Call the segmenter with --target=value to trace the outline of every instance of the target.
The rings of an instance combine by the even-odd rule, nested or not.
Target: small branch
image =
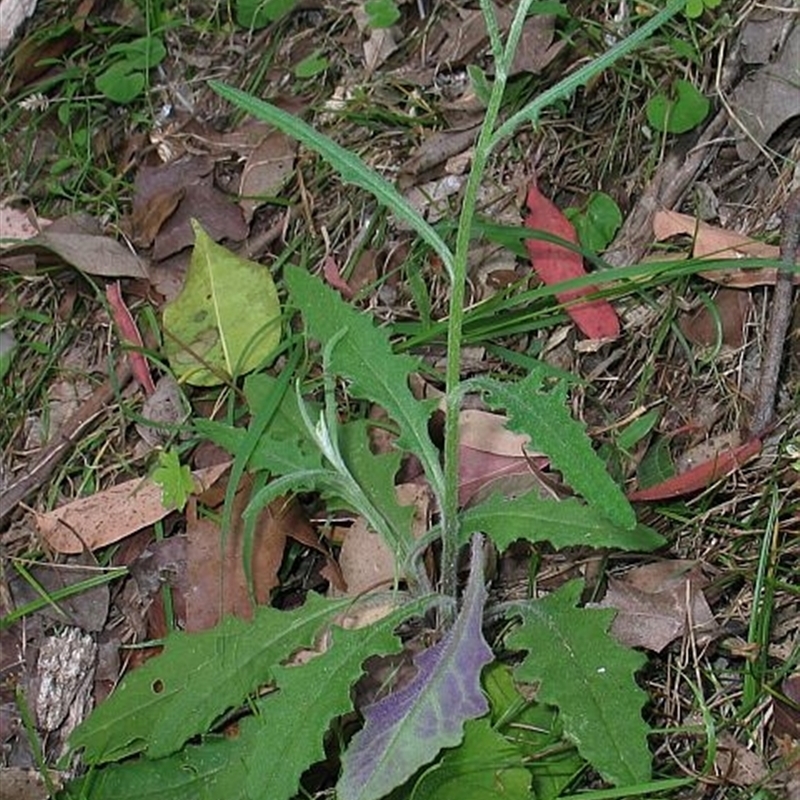
[[[761,437],[769,428],[772,423],[785,340],[792,313],[793,271],[797,250],[800,243],[800,188],[789,197],[785,207],[781,245],[781,265],[778,272],[771,309],[765,349],[762,360],[759,390],[755,404],[750,430],[753,435]]]
[[[41,452],[35,464],[26,472],[22,478],[7,488],[0,497],[0,525],[4,525],[17,505],[43,486],[72,447],[77,441],[79,436],[89,430],[94,423],[119,391],[130,381],[132,376],[131,369],[127,360],[123,360],[113,376],[104,381],[68,420]]]

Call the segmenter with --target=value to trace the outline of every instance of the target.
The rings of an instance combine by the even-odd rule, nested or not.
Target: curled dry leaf
[[[611,630],[617,640],[631,647],[642,647],[658,652],[690,630],[701,645],[715,636],[718,628],[712,612],[701,589],[708,583],[695,562],[665,560],[632,569],[621,578],[609,578],[607,595],[596,607],[613,608],[617,610]]]
[[[60,553],[78,553],[84,550],[94,550],[115,542],[163,518],[173,510],[162,506],[162,489],[148,478],[137,478],[93,495],[73,501],[49,512],[36,515],[37,529],[49,547]],[[193,472],[197,492],[202,491],[215,482],[231,466],[229,462]]]
[[[668,210],[656,211],[653,222],[653,229],[657,241],[663,241],[677,235],[687,235],[693,238],[693,258],[731,259],[748,258],[780,259],[780,252],[778,247],[763,243],[736,232],[710,225],[691,216]],[[775,285],[777,273],[776,267],[763,269],[713,270],[699,272],[703,277],[716,283],[731,287],[742,289],[762,285]],[[800,285],[800,274],[795,274],[794,279],[795,285]]]
[[[123,299],[119,280],[108,285],[106,289],[106,296],[111,309],[114,321],[122,340],[138,349],[129,350],[127,354],[133,375],[148,396],[152,395],[155,391],[155,386],[146,359],[140,350],[144,347],[142,339],[136,323]]]
[[[36,257],[36,265],[42,267],[65,263],[85,273],[110,278],[148,278],[146,265],[132,251],[117,240],[103,234],[98,223],[86,214],[58,219],[49,225],[39,234],[3,251],[3,256],[32,255]]]
[[[762,443],[759,438],[753,438],[735,447],[725,447],[708,460],[680,474],[671,477],[653,486],[631,492],[627,496],[629,501],[634,502],[662,500],[678,497],[704,489],[712,483],[732,473],[761,451]]]

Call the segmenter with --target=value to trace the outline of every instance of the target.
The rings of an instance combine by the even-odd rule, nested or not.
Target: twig
[[[125,359],[117,368],[113,377],[109,378],[96,388],[92,394],[66,422],[53,439],[42,451],[33,467],[19,480],[7,488],[0,497],[0,525],[4,525],[16,506],[43,485],[49,478],[80,436],[88,430],[120,390],[131,380],[132,375],[129,363]]]
[[[785,339],[792,313],[793,275],[793,268],[800,239],[800,188],[789,197],[785,207],[781,245],[781,265],[778,271],[767,333],[767,340],[762,360],[759,389],[754,409],[750,430],[753,435],[761,437],[772,424]]]
[[[604,254],[604,258],[610,265],[619,267],[631,265],[642,259],[652,243],[653,237],[652,221],[657,210],[664,208],[671,209],[677,205],[681,197],[698,174],[702,173],[713,159],[720,145],[720,138],[728,124],[727,112],[723,109],[711,120],[693,148],[687,153],[677,150],[669,155],[659,167],[650,183],[637,202],[611,246]]]

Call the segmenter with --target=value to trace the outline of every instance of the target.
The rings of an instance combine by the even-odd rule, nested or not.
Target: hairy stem
[[[458,508],[459,437],[458,424],[461,398],[460,381],[461,347],[467,266],[472,226],[481,181],[491,149],[491,142],[495,124],[501,107],[508,71],[531,0],[524,0],[520,3],[511,27],[506,48],[503,52],[498,28],[490,0],[480,0],[492,44],[496,73],[484,120],[475,149],[463,200],[457,233],[448,325],[447,353],[444,467],[444,502],[442,510],[442,542],[441,589],[444,594],[454,597],[456,589],[459,531]]]

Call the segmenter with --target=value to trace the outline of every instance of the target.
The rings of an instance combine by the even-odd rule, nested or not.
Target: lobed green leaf
[[[288,613],[264,606],[256,610],[252,623],[230,616],[214,629],[199,633],[174,633],[166,639],[163,653],[123,679],[116,691],[75,730],[69,744],[75,749],[84,748],[84,761],[90,764],[108,763],[142,751],[150,758],[161,758],[177,751],[192,737],[206,732],[214,721],[227,711],[238,706],[259,687],[274,680],[275,668],[297,648],[311,646],[321,628],[348,603],[349,599],[327,600],[310,593],[304,606]]]
[[[643,525],[629,528],[621,526],[596,513],[594,509],[573,498],[558,500],[542,498],[536,490],[508,500],[496,494],[478,505],[464,511],[461,517],[461,541],[466,543],[473,532],[480,531],[488,535],[500,549],[504,549],[518,538],[533,542],[548,541],[557,549],[572,546],[587,546],[597,548],[617,548],[625,550],[650,551],[662,547],[666,540],[653,529]]]
[[[509,418],[508,429],[526,434],[531,438],[531,447],[546,454],[554,467],[562,473],[566,482],[616,525],[632,531],[636,524],[634,511],[621,490],[608,473],[603,462],[595,452],[583,425],[572,418],[567,407],[565,394],[560,383],[551,388],[545,387],[545,372],[541,369],[534,369],[526,378],[516,383],[507,383],[488,378],[478,378],[470,383],[487,392],[487,403],[494,409],[504,409]]]
[[[558,707],[566,738],[573,742],[582,756],[592,764],[605,779],[616,785],[623,786],[641,783],[651,778],[651,756],[647,741],[649,729],[640,714],[648,696],[636,685],[635,674],[646,661],[646,656],[617,644],[606,632],[613,618],[614,611],[576,608],[582,589],[582,581],[573,581],[543,599],[519,604],[523,625],[508,637],[508,647],[527,650],[528,654],[514,672],[517,680],[540,684],[536,699]]]

